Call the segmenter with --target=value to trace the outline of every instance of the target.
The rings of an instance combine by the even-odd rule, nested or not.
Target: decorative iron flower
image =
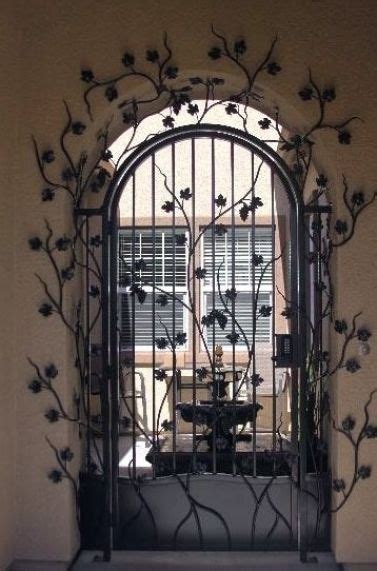
[[[180,197],[184,200],[188,200],[192,197],[192,193],[189,187],[186,188],[181,190],[180,193]]]
[[[65,448],[60,450],[60,458],[65,462],[70,462],[74,458],[74,454],[69,447],[67,447]]]
[[[64,235],[56,240],[55,245],[58,251],[67,251],[71,245],[71,239]]]
[[[345,486],[345,481],[342,479],[334,479],[332,485],[333,490],[338,493],[344,490],[345,490],[346,484]]]
[[[38,237],[32,237],[34,238],[29,239],[28,243],[31,250],[38,251],[40,250],[43,244],[40,238]]]
[[[359,341],[363,342],[367,342],[371,336],[371,334],[369,330],[365,328],[361,328],[357,330],[357,337]]]
[[[134,112],[124,112],[122,116],[123,119],[123,123],[132,125],[136,125],[137,123],[137,118]]]
[[[352,137],[350,132],[346,130],[342,130],[344,131],[340,131],[338,135],[338,139],[339,143],[344,145],[348,145],[351,143],[351,139]]]
[[[179,73],[178,67],[174,66],[168,66],[165,71],[165,74],[166,78],[171,79],[176,79],[178,76],[178,71]]]
[[[334,88],[333,87],[331,88],[325,88],[322,94],[322,100],[327,102],[328,103],[334,101],[336,97],[336,93]]]
[[[31,392],[35,394],[39,393],[41,392],[43,387],[41,381],[38,379],[34,379],[29,383],[28,387]]]
[[[174,423],[171,419],[170,421],[166,419],[162,422],[161,426],[164,431],[168,432],[173,430]]]
[[[316,183],[319,188],[324,188],[327,186],[328,180],[323,174],[320,174],[316,179]]]
[[[225,297],[231,301],[234,301],[237,297],[237,293],[236,288],[232,287],[232,288],[227,289],[225,293]]]
[[[258,123],[261,129],[266,130],[270,128],[272,121],[268,118],[266,117],[258,121]]]
[[[343,319],[344,320],[335,320],[334,329],[337,333],[341,334],[346,332],[348,328],[347,322]]]
[[[91,237],[90,240],[90,245],[94,247],[98,247],[102,244],[102,240],[100,235],[98,234],[96,235]]]
[[[159,368],[161,369],[155,369],[154,374],[156,380],[161,381],[165,380],[167,378],[167,374],[166,370]]]
[[[368,425],[367,425],[364,431],[366,438],[371,439],[377,438],[377,426],[375,425],[370,425],[372,424]]]
[[[356,373],[361,367],[359,363],[356,358],[352,358],[347,360],[345,366],[347,371],[353,374],[354,373]]]
[[[334,228],[337,234],[342,235],[343,235],[347,233],[348,227],[347,221],[342,220],[338,219],[335,224]]]
[[[354,418],[350,415],[348,415],[348,416],[344,418],[341,424],[342,429],[346,432],[350,432],[355,428],[356,422]]]
[[[72,123],[71,130],[73,134],[79,136],[83,134],[86,128],[86,125],[79,121],[75,121],[77,122]]]
[[[168,341],[166,338],[162,337],[161,338],[157,338],[155,341],[157,348],[162,350],[168,347]]]
[[[222,52],[221,48],[215,46],[208,52],[208,56],[213,60],[216,60],[221,58],[222,54]]]
[[[108,162],[113,156],[112,152],[108,149],[107,149],[101,153],[101,158],[103,161]]]
[[[184,246],[187,241],[187,238],[186,234],[182,233],[183,234],[179,234],[175,235],[175,240],[177,245],[180,246]]]
[[[187,341],[187,334],[184,332],[179,332],[181,333],[177,333],[175,337],[175,342],[177,346],[185,345]]]
[[[238,333],[234,332],[233,332],[225,336],[229,340],[230,344],[234,345],[238,343],[240,336]]]
[[[257,387],[261,385],[264,381],[264,380],[259,373],[258,373],[251,375],[251,382],[253,386]]]
[[[48,364],[50,365],[46,366],[44,371],[46,377],[52,379],[57,377],[58,375],[58,370],[54,364]]]
[[[41,197],[43,202],[45,202],[52,201],[55,197],[55,193],[53,189],[46,187],[48,188],[44,188],[41,192]]]
[[[293,311],[292,308],[287,306],[281,313],[281,315],[287,319],[291,319],[293,315]]]
[[[174,112],[177,116],[181,110],[182,106],[186,105],[186,104],[190,103],[191,100],[187,93],[178,93],[177,95],[176,93],[172,104],[173,113]]]
[[[238,109],[236,103],[228,103],[226,107],[225,108],[226,113],[229,115],[237,114],[238,113]]]
[[[207,270],[203,268],[199,267],[195,269],[195,274],[198,280],[199,279],[204,279],[207,273]]]
[[[242,39],[237,41],[234,43],[234,50],[235,54],[239,55],[243,55],[246,51],[247,50],[247,46],[245,41],[246,40]]]
[[[307,86],[298,92],[299,97],[304,101],[308,101],[312,99],[314,94],[313,90],[311,87]]]
[[[254,266],[260,266],[264,261],[263,255],[253,254],[251,258],[251,261]]]
[[[73,279],[75,273],[74,268],[73,266],[68,266],[70,267],[64,268],[61,270],[61,274],[62,278],[64,281],[69,281],[72,279]]]
[[[220,310],[215,309],[213,312],[214,314],[214,316],[218,323],[219,326],[223,331],[227,325],[228,319],[224,312]]]
[[[159,294],[156,299],[156,303],[163,307],[165,307],[168,303],[168,296],[165,294]]]
[[[59,483],[62,481],[63,475],[61,471],[56,469],[53,470],[48,473],[48,478],[54,483]]]
[[[362,206],[365,202],[365,198],[364,193],[360,191],[361,192],[354,192],[351,197],[351,201],[354,206]]]
[[[38,310],[41,315],[45,317],[49,317],[53,312],[53,308],[51,304],[45,303],[43,304],[42,304]]]
[[[161,209],[165,211],[167,213],[173,212],[174,208],[174,203],[171,201],[166,201],[161,207]]]
[[[122,62],[125,67],[129,67],[135,64],[135,57],[131,54],[126,52],[123,57],[122,60]]]
[[[52,423],[56,422],[59,420],[60,414],[58,410],[51,408],[44,415],[47,420]]]
[[[105,91],[105,96],[108,101],[111,102],[117,99],[118,97],[118,92],[115,86],[113,85],[111,85],[107,87]]]
[[[206,326],[207,327],[213,324],[214,322],[214,317],[212,313],[212,312],[207,315],[202,316],[201,321],[202,325]]]
[[[136,284],[135,284],[131,286],[130,291],[131,295],[136,295],[138,300],[140,304],[143,304],[144,303],[147,296],[147,292],[140,286]]]
[[[147,50],[146,53],[146,60],[150,62],[151,63],[156,63],[159,59],[159,54],[157,50]]]
[[[197,378],[201,381],[208,376],[208,372],[207,368],[203,366],[203,367],[196,369],[196,374]]]
[[[261,305],[259,309],[259,312],[260,316],[265,317],[270,317],[272,313],[272,306],[265,305]]]
[[[99,287],[95,285],[91,285],[88,292],[89,296],[93,297],[94,298],[98,297],[100,295],[100,291]]]
[[[256,196],[255,196],[251,199],[249,209],[253,212],[257,210],[257,208],[262,207],[263,205],[263,203],[260,197]]]
[[[174,117],[170,116],[165,116],[167,117],[164,117],[162,122],[164,127],[168,128],[172,128],[174,127],[174,123],[175,121]]]
[[[275,76],[282,70],[281,66],[277,63],[273,61],[267,64],[267,73],[271,75]]]
[[[199,108],[197,104],[189,103],[188,108],[187,106],[187,111],[191,116],[195,115],[199,113]]]
[[[217,207],[222,207],[226,205],[226,201],[227,201],[225,197],[221,194],[220,193],[214,201]]]
[[[216,235],[221,236],[225,235],[227,232],[227,228],[222,224],[216,224],[214,228],[214,231]]]
[[[245,222],[247,219],[248,218],[250,209],[248,205],[244,202],[243,202],[241,207],[239,210],[239,214],[242,221]]]
[[[91,83],[94,79],[95,76],[94,75],[93,71],[90,69],[85,69],[81,70],[81,80],[86,83]]]
[[[371,466],[363,465],[359,467],[358,472],[358,477],[361,479],[367,479],[371,476],[372,470]]]
[[[45,151],[44,151],[41,157],[42,162],[45,163],[52,163],[55,159],[54,151],[52,150],[47,150]]]

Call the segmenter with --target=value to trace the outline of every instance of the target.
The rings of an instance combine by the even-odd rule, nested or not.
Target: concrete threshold
[[[326,553],[311,554],[308,563],[301,563],[298,552],[191,552],[177,551],[173,552],[139,551],[129,551],[125,552],[113,552],[111,562],[106,563],[101,560],[102,554],[93,552],[83,552],[72,571],[85,571],[91,569],[99,571],[113,570],[136,571],[269,571],[340,571],[341,567],[335,561],[332,554]]]

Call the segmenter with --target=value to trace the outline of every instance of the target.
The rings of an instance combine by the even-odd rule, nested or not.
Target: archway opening
[[[118,169],[107,202],[110,239],[103,254],[109,281],[108,317],[102,323],[102,346],[111,356],[112,394],[112,454],[114,507],[118,520],[115,543],[118,547],[206,549],[295,548],[299,543],[298,530],[300,517],[305,517],[312,537],[322,541],[328,531],[322,508],[323,495],[314,502],[305,478],[308,459],[306,409],[299,400],[306,387],[306,343],[311,341],[305,318],[314,306],[314,288],[304,286],[311,271],[305,270],[305,226],[303,201],[291,173],[277,152],[278,141],[264,142],[249,133],[227,125],[198,124],[178,127],[148,139],[130,154],[115,145],[112,150]],[[194,510],[195,501],[217,521],[205,543]],[[310,518],[298,511],[298,490],[305,485],[305,502],[315,503]],[[250,537],[247,523],[251,517],[259,520]],[[229,505],[231,482],[236,485],[235,504]],[[251,512],[247,502],[247,494],[259,499]],[[150,495],[147,500],[140,485],[148,481]],[[176,510],[165,525],[173,497]],[[264,115],[251,119],[262,128]],[[315,388],[312,417],[318,412]],[[310,486],[318,488],[318,473]],[[186,515],[187,500],[193,507]],[[220,494],[213,496],[215,486]]]

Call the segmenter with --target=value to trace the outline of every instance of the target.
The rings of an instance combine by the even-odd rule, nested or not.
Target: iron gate
[[[103,208],[95,212],[80,212],[88,226],[87,239],[98,229],[101,255],[88,263],[98,274],[102,288],[102,320],[92,332],[90,381],[87,406],[94,408],[92,394],[99,393],[99,405],[92,415],[97,418],[99,433],[88,438],[88,458],[101,457],[104,477],[94,475],[88,459],[88,475],[82,478],[84,546],[126,549],[302,549],[325,542],[328,531],[325,466],[318,467],[310,444],[322,422],[309,423],[308,394],[308,345],[311,349],[309,366],[320,366],[321,338],[314,339],[306,318],[320,303],[305,256],[313,250],[301,197],[286,165],[272,148],[251,136],[224,126],[201,125],[176,129],[142,144],[118,172]],[[88,280],[88,314],[99,309],[92,302],[95,297]],[[314,410],[322,395],[314,393]],[[309,215],[318,218],[317,209]]]

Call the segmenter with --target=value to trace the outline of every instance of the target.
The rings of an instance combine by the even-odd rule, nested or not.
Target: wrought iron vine
[[[90,334],[100,318],[102,307],[102,273],[100,259],[101,233],[90,234],[77,214],[92,194],[105,193],[123,160],[138,144],[135,140],[140,125],[152,114],[160,113],[162,130],[174,129],[177,116],[186,113],[193,124],[202,124],[214,107],[222,108],[225,114],[241,119],[244,131],[248,134],[248,111],[251,104],[258,104],[263,98],[256,87],[263,73],[274,79],[283,71],[274,55],[277,39],[273,40],[261,62],[252,68],[247,58],[248,47],[244,39],[232,42],[213,28],[215,42],[208,52],[214,71],[212,76],[186,77],[176,63],[166,34],[161,49],[149,49],[140,59],[127,50],[122,57],[122,69],[113,77],[101,79],[89,68],[81,70],[81,79],[86,85],[83,95],[84,105],[90,124],[94,119],[98,98],[105,98],[114,113],[130,132],[129,140],[117,161],[113,165],[109,142],[111,135],[111,121],[96,134],[93,142],[87,139],[87,122],[74,119],[67,103],[63,102],[67,119],[59,138],[59,153],[51,148],[40,150],[34,137],[33,143],[37,166],[44,184],[41,194],[42,202],[53,202],[59,193],[68,196],[72,217],[70,234],[56,235],[47,219],[44,232],[29,239],[30,249],[44,255],[53,275],[54,284],[36,273],[45,297],[37,312],[46,319],[56,316],[72,337],[77,378],[71,402],[66,403],[60,395],[58,384],[59,371],[54,363],[41,365],[29,359],[35,374],[28,386],[32,393],[48,392],[53,404],[45,413],[46,420],[51,424],[64,420],[77,425],[77,435],[84,435],[90,444],[86,453],[85,468],[89,473],[103,474],[103,463],[97,437],[102,434],[101,419],[91,415],[87,401],[90,355],[99,350],[89,342]],[[334,252],[348,243],[354,236],[360,215],[377,198],[377,191],[368,196],[362,190],[352,190],[347,178],[343,176],[342,202],[347,215],[333,222],[329,213],[325,230],[318,210],[322,197],[328,198],[335,192],[322,172],[316,179],[316,187],[306,205],[312,221],[305,228],[310,246],[307,263],[321,263],[324,272],[315,283],[319,294],[325,301],[315,321],[308,315],[304,315],[312,332],[306,367],[308,383],[306,407],[313,424],[312,439],[307,443],[313,471],[318,474],[318,467],[326,454],[325,425],[330,426],[351,445],[354,457],[354,468],[349,480],[338,475],[333,480],[333,489],[340,498],[331,511],[337,511],[347,502],[358,483],[370,477],[372,468],[359,462],[360,446],[367,440],[377,438],[377,425],[371,422],[369,409],[377,389],[373,390],[364,406],[364,422],[356,435],[356,419],[349,414],[339,423],[332,415],[329,395],[331,377],[344,370],[353,375],[361,368],[360,359],[349,355],[349,346],[355,338],[366,348],[371,333],[365,325],[359,325],[360,312],[349,318],[336,316],[335,290],[331,272]],[[331,121],[329,108],[338,97],[334,88],[320,85],[309,70],[308,82],[297,92],[300,100],[315,107],[316,117],[309,128],[301,132],[286,134],[281,130],[281,111],[276,107],[274,118],[265,117],[258,122],[263,134],[273,132],[273,139],[289,165],[302,193],[307,182],[317,133],[325,130],[335,133],[340,146],[350,145],[352,141],[351,124],[361,118],[351,117],[338,123]],[[57,465],[47,476],[54,484],[68,478],[77,500],[79,490],[76,476],[68,469],[74,453],[67,447],[60,450],[47,438]],[[204,344],[203,327],[216,321],[224,330],[236,291],[220,292],[223,310],[215,310],[196,324]],[[330,353],[319,346],[318,339],[322,326],[329,320],[342,341],[338,359],[330,358]],[[200,539],[203,543],[197,509],[212,509],[199,503],[190,493],[190,473],[185,483],[176,476],[189,501],[189,510],[177,529],[174,541],[178,541],[179,528],[192,516],[196,518]],[[161,206],[167,213],[177,207],[190,225],[185,214],[185,204],[191,197],[191,189],[182,189],[178,197],[168,185],[166,175],[160,171],[171,199]],[[229,93],[220,68],[224,63],[231,66],[245,83],[236,93]],[[249,190],[239,201],[239,216],[244,220],[261,205]],[[251,538],[252,543],[259,504],[265,497],[271,502],[268,483],[258,498],[250,487],[243,467],[239,466],[239,473],[252,493],[256,508],[253,515]],[[225,198],[220,195],[216,197],[217,214],[209,225],[220,234],[224,229],[219,221],[227,210]],[[184,332],[172,339],[166,329],[166,337],[157,340],[161,348],[185,343]],[[127,80],[137,78],[149,94],[139,98],[132,93],[132,85],[127,91]],[[303,310],[280,292],[287,305],[283,315],[289,320]],[[83,298],[88,294],[97,304],[97,310],[90,321],[84,311]],[[146,296],[143,286],[132,281],[131,290],[141,303]],[[276,520],[269,533],[270,537],[280,519],[293,532],[275,505]],[[233,331],[227,338],[234,344],[245,334],[239,326],[239,333]],[[144,480],[132,478],[141,502],[145,506],[140,490]],[[171,294],[161,289],[159,301],[161,305],[168,303]],[[189,230],[189,251],[193,251],[198,241]],[[255,259],[255,264],[266,268],[273,260]],[[162,369],[154,371],[157,379],[166,380],[167,373]],[[195,278],[203,279],[206,271],[198,266]],[[198,380],[204,380],[209,371],[197,370]],[[169,420],[165,420],[158,428],[169,430]],[[86,292],[80,291],[83,279],[88,287]],[[263,305],[259,311],[267,313],[272,309]],[[192,473],[200,473],[200,467],[192,465]],[[249,368],[254,348],[249,346]],[[213,357],[206,348],[210,364]],[[130,268],[131,278],[136,268]]]

